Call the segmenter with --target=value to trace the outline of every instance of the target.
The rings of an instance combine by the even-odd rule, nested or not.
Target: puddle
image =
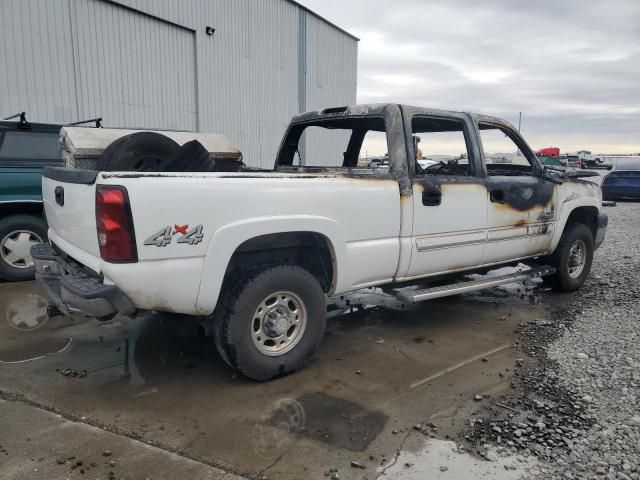
[[[19,363],[39,359],[65,350],[71,343],[69,336],[54,334],[55,326],[51,328],[51,323],[47,315],[47,301],[42,295],[30,290],[30,284],[4,284],[0,294],[0,304],[4,313],[5,320],[0,329],[0,363]]]
[[[46,313],[47,301],[41,296],[34,293],[28,293],[18,297],[14,297],[8,302],[5,308],[5,318],[7,322],[11,327],[21,331],[32,331],[42,327],[48,320],[47,311]]]
[[[131,365],[144,379],[146,383],[158,383],[173,382],[177,378],[183,378],[187,377],[217,379],[224,372],[229,371],[219,358],[212,338],[200,335],[198,331],[200,321],[197,317],[167,316],[157,318],[150,317],[138,322],[132,322],[133,326],[124,333],[131,341],[130,349],[132,353],[129,358]]]
[[[296,404],[290,404],[276,411],[268,423],[281,429],[284,424],[293,433],[297,433],[328,444],[353,451],[364,451],[383,429],[389,417],[380,412],[367,410],[356,403],[329,395],[322,392],[317,392],[304,395],[296,400]]]
[[[488,461],[474,457],[465,452],[460,452],[454,442],[431,438],[415,451],[404,450],[393,460],[389,464],[378,469],[379,479],[407,480],[452,480],[480,478],[498,480],[516,480],[522,478],[537,468],[534,460],[516,456],[500,457],[494,449],[487,455],[494,461]],[[422,440],[413,439],[415,443]]]

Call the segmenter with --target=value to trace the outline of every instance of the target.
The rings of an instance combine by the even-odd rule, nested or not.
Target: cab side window
[[[14,131],[6,131],[3,136],[0,132],[0,160],[19,160],[21,159],[39,161],[37,160],[58,160],[62,158],[59,134],[55,133],[28,132]]]
[[[532,158],[527,158],[505,129],[491,124],[479,123],[480,137],[483,149],[488,175],[493,176],[505,175],[510,176],[530,176],[535,174],[534,161]]]
[[[464,122],[459,120],[433,117],[421,117],[417,116],[412,119],[413,149],[416,161],[416,175],[423,175],[473,176],[475,172],[473,164],[470,160],[467,137]]]
[[[348,171],[360,174],[387,175],[390,168],[388,154],[386,129],[384,119],[376,117],[348,118],[329,118],[294,126],[287,134],[285,147],[278,160],[278,170],[294,169],[298,171]]]
[[[387,173],[389,170],[389,159],[387,143],[387,136],[385,131],[368,130],[364,136],[358,157],[358,166],[362,168],[368,168],[373,169],[379,172]]]

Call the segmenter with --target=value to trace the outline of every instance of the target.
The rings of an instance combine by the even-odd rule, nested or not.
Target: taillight
[[[137,262],[137,251],[134,230],[128,196],[126,188],[119,186],[98,185],[96,189],[96,222],[99,246],[102,259],[111,262]]]

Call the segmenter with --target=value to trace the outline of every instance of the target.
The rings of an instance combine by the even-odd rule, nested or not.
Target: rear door
[[[62,161],[59,137],[59,128],[40,129],[35,126],[29,129],[18,129],[14,124],[8,128],[0,128],[0,202],[41,202],[41,172],[43,167],[49,165],[60,165]]]
[[[444,116],[415,114],[409,119],[413,136],[412,143],[416,159],[412,187],[413,217],[412,252],[407,277],[416,277],[472,267],[482,262],[486,238],[488,194],[478,158],[472,146],[472,125],[467,116],[461,114]]]
[[[517,133],[507,125],[490,119],[479,118],[478,122],[480,141],[483,151],[483,167],[486,172],[486,183],[488,191],[487,246],[484,252],[484,264],[494,263],[532,256],[544,252],[548,249],[555,226],[556,201],[555,184],[543,179],[542,168],[530,149]]]

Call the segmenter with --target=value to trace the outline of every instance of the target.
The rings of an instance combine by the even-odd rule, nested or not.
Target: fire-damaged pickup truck
[[[332,108],[295,116],[284,137],[273,169],[261,170],[245,166],[241,161],[226,165],[223,171],[95,171],[47,167],[43,174],[43,192],[50,242],[33,248],[38,281],[62,313],[80,311],[104,320],[118,313],[135,317],[138,311],[153,310],[202,316],[209,322],[219,353],[228,364],[252,379],[266,380],[301,369],[321,341],[326,321],[326,298],[373,285],[410,302],[481,289],[538,276],[558,291],[572,291],[582,285],[590,270],[595,249],[603,242],[608,218],[601,211],[601,192],[598,184],[576,178],[590,173],[544,167],[510,123],[488,116],[389,104]],[[364,144],[373,138],[388,152],[388,166],[371,168],[364,158]],[[521,263],[531,268],[504,275],[466,276],[470,273],[485,273],[495,266]],[[491,155],[492,136],[509,141],[518,155]],[[457,137],[454,156],[430,156],[429,152],[448,144]],[[327,138],[342,139],[344,147],[338,151]],[[416,161],[424,154],[433,161]]]

